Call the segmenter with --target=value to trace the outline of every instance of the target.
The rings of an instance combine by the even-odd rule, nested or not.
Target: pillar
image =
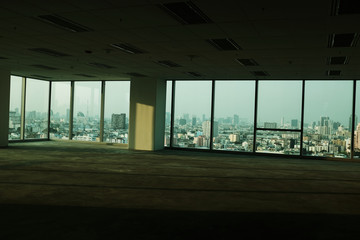
[[[10,72],[2,70],[0,70],[0,123],[0,147],[4,147],[8,146],[8,139],[9,119],[9,113],[10,91]]]
[[[152,151],[162,149],[164,148],[164,138],[165,116],[166,90],[166,80],[142,79],[135,79],[131,81],[130,100],[129,132],[129,149],[138,150],[143,150]]]

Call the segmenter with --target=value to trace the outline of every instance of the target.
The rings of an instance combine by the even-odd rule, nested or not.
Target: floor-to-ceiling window
[[[15,76],[11,76],[10,83],[10,96],[9,117],[9,128],[8,139],[11,140],[17,140],[21,139],[21,123],[22,91],[22,81],[23,83],[22,77]]]
[[[255,85],[255,81],[228,81],[215,81],[214,121],[213,122],[213,149],[218,150],[241,151],[249,152],[253,151],[254,116]]]
[[[360,118],[359,120],[360,114],[360,81],[356,81],[356,90],[355,109],[355,113],[353,117],[352,114],[349,118],[349,130],[353,127],[352,132],[354,135],[354,158],[360,158]],[[352,121],[354,121],[354,124],[352,124]]]
[[[172,97],[172,81],[167,81],[166,86],[166,99],[165,118],[165,127],[164,142],[164,146],[170,147],[171,127],[171,115]]]
[[[71,86],[70,82],[52,82],[51,97],[50,125],[50,139],[69,139],[69,132],[70,110],[70,98]]]
[[[119,143],[128,143],[128,122],[129,112],[130,90],[130,81],[105,81],[105,95],[104,118],[104,133],[103,140],[104,142]]]
[[[72,139],[82,141],[100,141],[100,121],[101,89],[101,82],[97,81],[89,82],[85,82],[77,81],[74,85],[74,100],[73,123],[73,135]]]
[[[348,120],[351,119],[352,113],[353,87],[353,81],[348,81],[344,80],[338,81],[332,80],[334,81],[306,81],[305,88],[304,129],[303,138],[303,155],[310,156],[348,157],[350,157],[351,149],[351,122]]]
[[[174,116],[173,139],[172,141],[173,147],[195,148],[210,149],[211,121],[211,107],[212,85],[212,81],[176,81],[175,86],[175,103]]]
[[[300,154],[301,119],[302,103],[302,81],[267,81],[258,81],[258,91],[257,120],[256,143],[256,152],[262,152],[275,153],[296,155]]]
[[[25,113],[25,139],[44,139],[48,138],[48,118],[49,96],[49,82],[40,80],[32,79],[28,78],[26,81],[26,90]]]

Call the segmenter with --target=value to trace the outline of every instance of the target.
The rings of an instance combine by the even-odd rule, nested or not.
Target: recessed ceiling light
[[[212,45],[219,50],[223,51],[238,50],[242,48],[233,40],[229,38],[225,38],[223,39],[208,39],[207,41]]]
[[[131,45],[132,44],[126,43],[118,43],[114,44],[111,44],[109,45],[124,52],[131,54],[141,54],[146,53],[145,51]]]
[[[344,56],[339,56],[341,57],[329,57],[328,60],[328,64],[331,65],[337,65],[342,64],[340,65],[347,64],[349,60],[348,57]]]
[[[358,37],[356,33],[347,33],[343,34],[331,34],[329,37],[329,42],[328,46],[331,48],[336,47],[351,47],[355,46],[357,41]]]
[[[93,31],[93,30],[89,28],[78,23],[76,23],[70,20],[58,15],[39,15],[38,18],[39,19],[47,23],[49,23],[57,27],[73,32],[88,32]]]
[[[238,59],[240,58],[236,59],[238,62],[244,66],[258,66],[259,64],[253,59]]]
[[[183,24],[199,24],[212,23],[212,22],[209,17],[208,17],[191,1],[187,1],[183,2],[179,2],[165,3],[161,5],[159,5],[163,8],[174,17]]]

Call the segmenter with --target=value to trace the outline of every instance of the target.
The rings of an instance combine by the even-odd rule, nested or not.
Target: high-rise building
[[[352,121],[353,115],[351,114],[349,118],[349,131],[352,127]],[[354,123],[354,128],[356,128],[356,124],[358,123],[358,117],[359,116],[355,115],[355,120],[354,118],[355,125]]]
[[[273,122],[265,122],[264,124],[264,128],[268,128],[273,129],[277,128],[277,123]]]
[[[210,137],[211,129],[211,121],[208,120],[208,121],[203,122],[202,125],[203,135],[208,138]],[[213,123],[213,137],[217,137],[218,135],[218,123],[219,122],[215,121]]]
[[[196,118],[197,117],[192,117],[192,126],[195,126],[197,121]]]
[[[291,121],[291,128],[296,129],[300,126],[297,125],[299,125],[298,123],[298,119],[294,119],[292,120]]]
[[[234,125],[238,125],[240,121],[239,115],[234,114],[233,119],[233,123]]]
[[[126,127],[126,114],[124,113],[120,113],[122,114],[112,114],[111,121],[111,125],[113,129],[125,129]]]
[[[323,135],[330,135],[331,131],[330,126],[330,121],[329,117],[325,116],[327,117],[322,116],[320,119],[320,134]]]
[[[179,124],[182,126],[186,125],[186,121],[187,123],[186,119],[182,118],[179,120]]]

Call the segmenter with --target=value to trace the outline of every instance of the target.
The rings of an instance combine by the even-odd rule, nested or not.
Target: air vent
[[[236,59],[238,62],[244,66],[258,66],[259,64],[253,59]]]
[[[0,56],[0,59],[3,59],[4,60],[9,58],[3,57]]]
[[[325,73],[329,76],[340,76],[341,72],[341,70],[330,70]]]
[[[60,16],[56,15],[41,15],[37,17],[39,18],[39,19],[47,23],[49,23],[57,27],[73,32],[88,32],[93,31],[93,30],[87,27]]]
[[[199,73],[195,72],[187,72],[187,74],[188,74],[195,77],[201,77],[203,76]]]
[[[29,49],[29,50],[40,53],[56,57],[61,57],[70,56],[70,55],[63,53],[53,50],[45,48],[33,48]]]
[[[337,15],[354,14],[360,14],[360,1],[358,0],[334,0],[333,2],[332,11],[333,15]]]
[[[328,60],[328,64],[331,65],[347,64],[349,61],[348,57],[344,56],[340,56],[342,57],[329,57]]]
[[[74,74],[72,75],[80,76],[88,78],[92,78],[96,77],[96,76],[85,74]]]
[[[255,76],[270,76],[270,74],[264,71],[251,71],[251,73]]]
[[[33,77],[41,79],[50,79],[51,77],[40,75],[34,74],[30,76]]]
[[[109,69],[115,68],[116,67],[112,66],[100,63],[93,62],[88,64],[91,66],[93,66],[98,68]]]
[[[135,77],[147,77],[147,76],[142,74],[133,72],[128,72],[130,73],[125,73],[125,74]]]
[[[347,33],[345,34],[332,34],[329,36],[329,40],[328,47],[332,48],[337,47],[354,47],[356,44],[358,37],[356,33]]]
[[[157,61],[157,63],[163,66],[170,67],[182,67],[182,66],[178,64],[168,60],[163,60],[161,61]]]
[[[39,64],[35,64],[30,66],[36,67],[41,69],[50,70],[59,70],[56,68],[44,65]]]
[[[242,49],[241,48],[234,40],[227,38],[223,39],[208,39],[207,41],[216,48],[221,51],[225,51],[236,50]]]
[[[165,9],[168,13],[174,17],[183,24],[199,24],[212,23],[212,22],[209,17],[206,16],[194,3],[190,1],[185,1],[187,2],[179,2],[165,3],[160,6]]]
[[[127,53],[132,54],[141,54],[146,53],[146,52],[138,48],[131,45],[132,44],[124,43],[119,43],[115,44],[111,44],[109,45],[120,50]]]

